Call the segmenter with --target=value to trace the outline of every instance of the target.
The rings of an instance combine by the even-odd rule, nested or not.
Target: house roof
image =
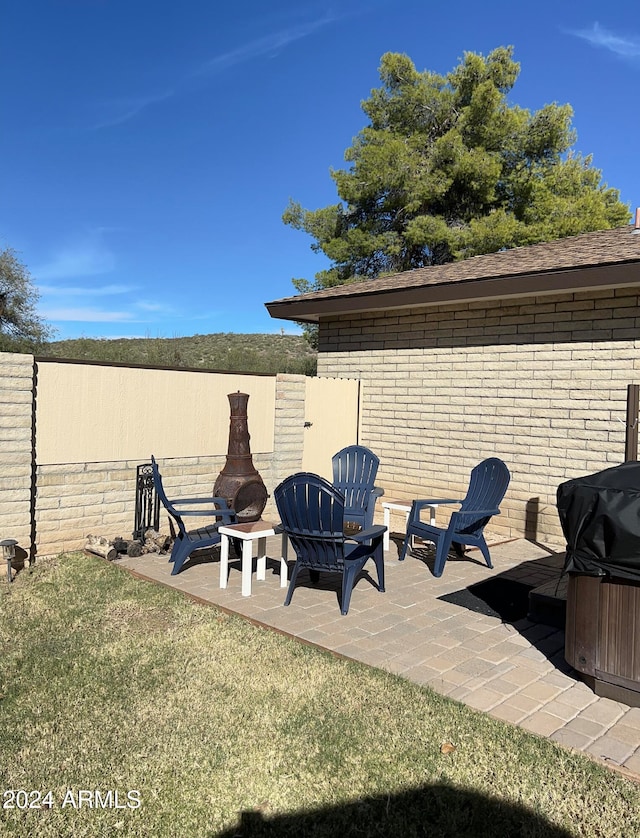
[[[487,299],[551,294],[635,285],[640,286],[640,232],[629,226],[616,229],[592,232],[557,240],[474,257],[443,265],[420,268],[371,280],[366,280],[281,299],[265,303],[271,317],[307,322],[318,322],[321,318],[342,314]]]

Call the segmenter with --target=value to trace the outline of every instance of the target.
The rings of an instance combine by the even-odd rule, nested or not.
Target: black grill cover
[[[557,491],[557,506],[561,524],[567,543],[565,571],[593,576],[613,576],[640,582],[640,462],[633,461],[590,475],[570,480],[560,485]]]

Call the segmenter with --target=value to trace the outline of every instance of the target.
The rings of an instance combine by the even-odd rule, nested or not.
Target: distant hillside
[[[314,375],[316,371],[316,353],[303,336],[271,334],[248,334],[219,333],[207,335],[196,335],[191,337],[161,338],[94,339],[90,338],[57,341],[47,344],[40,354],[48,357],[189,368],[197,368],[238,372],[254,372],[274,374],[278,372]]]

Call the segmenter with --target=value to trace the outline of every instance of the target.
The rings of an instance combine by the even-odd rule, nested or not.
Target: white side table
[[[389,529],[390,521],[391,510],[405,512],[405,528],[408,520],[412,505],[412,501],[403,500],[390,498],[386,498],[381,504],[383,508],[383,523],[387,527],[383,538],[383,547],[385,551],[388,551],[390,544],[390,533]],[[432,504],[427,507],[430,511],[430,521],[431,525],[435,525],[436,521],[435,516],[435,510],[439,504]]]
[[[251,596],[252,577],[253,541],[258,541],[258,553],[256,578],[262,582],[266,577],[266,538],[276,534],[274,525],[261,519],[250,523],[222,526],[218,528],[221,537],[220,576],[220,588],[226,588],[228,583],[229,545],[230,539],[238,539],[242,541],[242,585],[241,590],[242,596]],[[288,577],[287,557],[288,549],[288,541],[286,536],[283,532],[281,549],[280,588],[287,587]]]

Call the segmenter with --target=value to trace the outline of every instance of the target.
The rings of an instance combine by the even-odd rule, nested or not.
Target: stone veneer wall
[[[602,291],[390,311],[386,315],[368,314],[344,316],[321,323],[318,374],[362,379],[361,443],[371,447],[381,458],[378,482],[389,496],[408,498],[463,497],[471,468],[484,457],[498,456],[507,462],[513,477],[499,517],[492,519],[491,534],[507,537],[526,537],[560,547],[564,543],[555,508],[555,490],[562,481],[618,464],[624,460],[626,385],[640,381],[640,299],[636,288]]]
[[[32,480],[33,464],[32,426],[34,359],[31,355],[8,353],[0,353],[0,540],[9,538],[16,539],[21,547],[28,552],[31,539]]]

